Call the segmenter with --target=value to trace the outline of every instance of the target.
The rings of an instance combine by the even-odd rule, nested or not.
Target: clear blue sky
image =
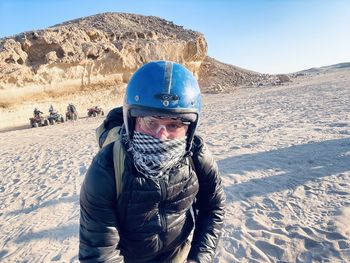
[[[69,20],[104,12],[124,12],[147,15],[154,15],[171,21],[188,29],[192,29],[203,33],[208,43],[208,55],[223,62],[263,73],[281,73],[294,72],[299,70],[344,62],[350,62],[350,1],[346,0],[220,0],[128,0],[121,1],[114,0],[0,0],[0,37],[10,36],[25,31],[45,28]]]

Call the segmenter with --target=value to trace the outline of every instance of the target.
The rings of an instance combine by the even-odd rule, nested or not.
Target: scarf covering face
[[[146,178],[153,179],[158,179],[162,178],[177,164],[178,164],[185,154],[186,148],[186,137],[178,139],[164,140],[152,137],[152,136],[135,131],[133,137],[132,141],[129,142],[131,147],[130,149],[133,155],[134,164],[138,172],[142,173]]]

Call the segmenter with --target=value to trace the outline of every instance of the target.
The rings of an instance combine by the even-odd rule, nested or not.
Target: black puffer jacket
[[[201,138],[195,137],[193,148],[193,160],[195,168],[195,173],[186,157],[183,162],[171,171],[170,176],[165,180],[154,181],[144,177],[136,171],[131,156],[126,155],[123,179],[123,191],[116,205],[115,180],[113,162],[113,144],[104,147],[95,157],[87,173],[81,189],[80,200],[81,207],[79,259],[83,262],[162,262],[165,257],[186,241],[193,227],[193,220],[190,209],[193,205],[196,214],[194,234],[190,252],[188,258],[201,262],[212,262],[215,251],[222,227],[224,214],[224,194],[217,166],[211,155],[205,146]]]

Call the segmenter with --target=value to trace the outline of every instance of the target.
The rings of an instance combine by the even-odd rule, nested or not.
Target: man
[[[77,111],[75,105],[73,103],[69,103],[67,107],[67,112],[74,114],[77,114]]]
[[[49,110],[50,115],[53,115],[57,113],[58,112],[54,109],[53,105],[50,105]]]
[[[72,103],[70,103],[67,105],[66,120],[76,120],[78,119],[78,115],[75,105]]]
[[[201,96],[198,84],[192,73],[180,64],[166,61],[149,62],[135,72],[128,84],[122,112],[120,108],[111,111],[104,123],[107,130],[124,123],[121,133],[123,149],[125,153],[124,170],[122,180],[123,190],[116,199],[116,182],[113,163],[113,143],[103,147],[95,157],[87,173],[81,189],[80,200],[81,207],[79,259],[83,262],[171,262],[175,263],[190,262],[213,262],[216,247],[221,234],[224,214],[224,193],[217,165],[201,138],[195,135],[200,115],[201,105]]]
[[[41,113],[42,114],[44,113],[39,110],[39,109],[35,108],[33,112],[34,117],[36,118],[40,118],[41,117]]]

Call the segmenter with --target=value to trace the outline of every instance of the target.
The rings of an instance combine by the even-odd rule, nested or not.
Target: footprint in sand
[[[276,210],[278,210],[280,209],[276,206],[275,201],[269,198],[264,198],[263,201],[263,205],[264,203],[265,207]]]
[[[273,258],[277,258],[278,259],[282,258],[283,254],[284,254],[284,250],[280,247],[276,245],[268,243],[268,242],[260,240],[259,240],[255,242],[255,245],[266,254]]]
[[[306,237],[304,237],[304,244],[305,248],[309,250],[310,249],[314,249],[318,248],[320,249],[324,246],[321,243],[310,238]]]
[[[21,180],[19,179],[13,179],[13,183],[15,184],[19,182]]]
[[[349,192],[343,191],[332,191],[332,194],[344,196],[347,195],[349,195]]]
[[[87,171],[86,166],[83,164],[81,164],[79,168],[79,175],[81,176],[85,175],[85,174]]]
[[[341,130],[340,129],[339,134],[347,135],[350,135],[350,131],[348,130]]]
[[[346,127],[349,125],[346,123],[332,123],[328,125],[330,126],[328,127]]]
[[[57,255],[50,260],[54,261],[59,261],[61,259],[61,255]]]
[[[4,256],[8,254],[8,251],[6,250],[1,250],[0,253],[0,259],[4,257]]]
[[[268,212],[268,216],[271,220],[275,221],[279,221],[283,219],[285,217],[279,212],[270,212],[269,214]]]
[[[330,233],[326,233],[326,238],[329,240],[337,240],[344,239],[346,240],[347,238],[341,234],[336,232],[328,232]]]
[[[340,241],[338,241],[339,248],[343,250],[348,249],[350,248],[350,243],[346,241],[342,240]]]

